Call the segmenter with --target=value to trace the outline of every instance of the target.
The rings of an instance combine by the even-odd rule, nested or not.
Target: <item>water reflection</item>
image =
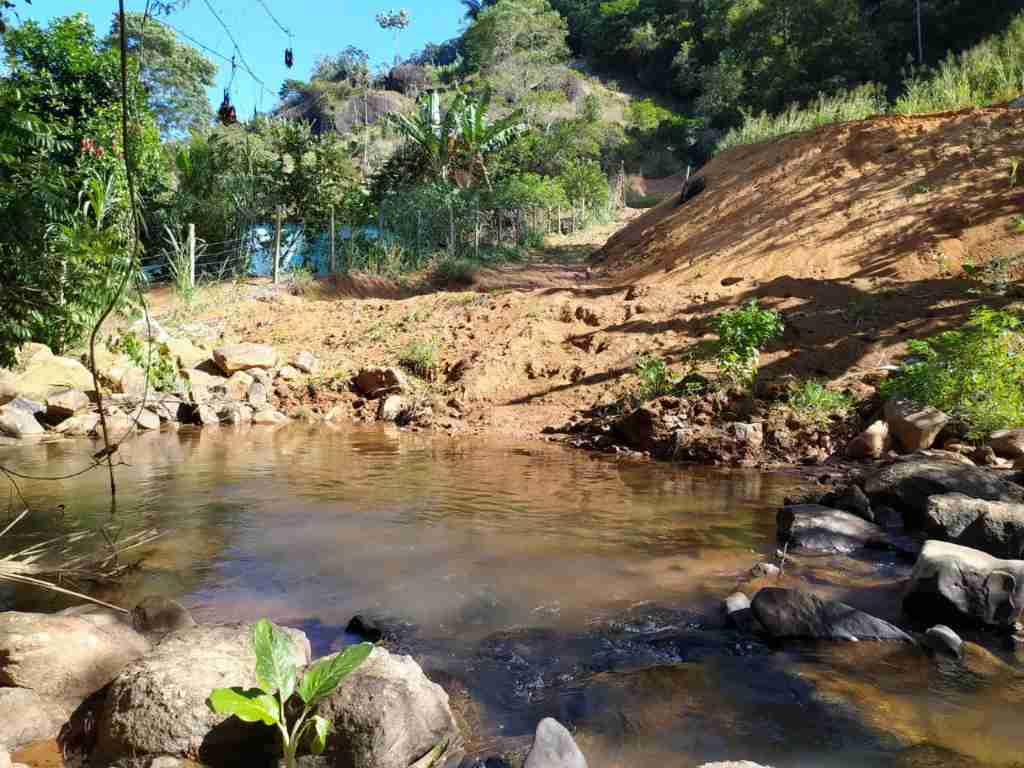
[[[752,564],[775,549],[774,509],[796,484],[792,478],[748,472],[727,473],[615,461],[537,444],[515,445],[479,439],[441,440],[389,430],[286,428],[145,434],[125,445],[117,516],[111,519],[102,472],[56,483],[27,483],[23,489],[36,511],[8,548],[79,526],[124,533],[155,526],[168,533],[145,551],[144,567],[99,595],[128,606],[147,593],[179,597],[204,621],[252,620],[264,615],[305,629],[321,654],[345,642],[342,629],[355,612],[382,617],[397,628],[399,646],[416,654],[432,673],[468,691],[486,739],[523,742],[538,718],[550,713],[577,725],[592,766],[687,766],[711,759],[754,759],[780,767],[823,766],[1011,765],[1024,759],[1024,735],[1014,726],[1022,696],[1018,673],[998,660],[975,659],[973,668],[936,665],[915,648],[865,644],[780,652],[719,628],[715,619],[718,603]],[[830,562],[798,557],[790,566],[790,576],[805,579],[830,594],[884,612],[894,605],[892,577],[907,565],[848,561],[839,573]],[[56,474],[87,463],[89,444],[59,443],[6,451],[1,459],[25,472]],[[0,591],[0,607],[55,608],[59,597]]]

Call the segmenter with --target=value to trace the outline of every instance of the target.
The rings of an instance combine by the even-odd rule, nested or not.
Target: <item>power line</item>
[[[284,34],[290,38],[293,38],[292,32],[283,25],[274,15],[264,0],[256,0],[263,8],[272,21],[279,27]]]
[[[238,59],[242,66],[256,82],[265,87],[265,84],[252,71],[246,61],[239,45],[233,34],[220,16],[214,8],[210,0],[203,0],[204,3],[228,35],[238,56]]]

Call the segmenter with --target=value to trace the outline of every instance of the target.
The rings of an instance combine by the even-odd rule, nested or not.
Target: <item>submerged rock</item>
[[[753,614],[771,637],[781,639],[842,640],[884,640],[913,641],[906,633],[890,623],[837,601],[827,601],[804,591],[772,587],[760,589],[752,601]]]
[[[974,549],[947,542],[930,540],[925,543],[911,576],[903,604],[907,613],[930,622],[941,621],[952,624],[980,624],[994,626],[1011,627],[1020,615],[1024,599],[1024,560],[1004,560]]]
[[[217,687],[254,687],[257,683],[254,672],[255,660],[249,625],[201,626],[170,633],[149,655],[127,666],[111,684],[97,724],[96,758],[112,762],[123,757],[162,756],[182,757],[215,764],[221,761],[256,765],[278,750],[277,735],[274,730],[258,723],[250,724],[212,712],[207,702],[210,692]],[[293,661],[301,667],[310,661],[310,642],[300,630],[286,629],[292,640]]]
[[[38,693],[76,706],[91,694],[107,685],[129,664],[149,651],[149,643],[115,614],[105,611],[75,616],[12,612],[0,613],[0,686],[12,686],[29,689]]]
[[[778,535],[780,542],[794,549],[802,549],[819,552],[848,553],[867,548],[889,548],[891,543],[886,533],[878,526],[848,512],[815,504],[802,504],[783,507],[777,515]]]
[[[949,627],[944,625],[936,625],[925,631],[925,643],[931,650],[960,658],[963,653],[963,642],[959,635]]]
[[[553,718],[545,718],[538,724],[532,746],[524,764],[524,768],[587,768],[586,760],[571,734],[563,725]]]
[[[926,530],[932,538],[948,541],[983,551],[993,556],[1010,559],[1020,559],[1024,553],[1024,503],[1010,503],[977,499],[960,494],[944,494],[930,497],[928,501],[925,523]]]
[[[445,690],[429,680],[412,657],[395,655],[380,647],[374,648],[369,658],[345,679],[336,691],[320,703],[317,712],[335,726],[328,738],[326,754],[335,765],[380,768],[407,768],[439,745],[445,744],[445,760],[452,758],[462,750],[460,736]]]

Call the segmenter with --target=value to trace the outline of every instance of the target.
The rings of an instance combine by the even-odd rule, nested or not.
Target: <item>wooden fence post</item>
[[[329,270],[332,275],[336,273],[337,269],[335,237],[336,228],[335,219],[335,209],[333,205],[331,207],[331,216],[330,249],[330,261]]]
[[[282,214],[280,206],[277,211],[275,233],[274,257],[272,273],[273,284],[279,283],[279,273],[281,254]]]
[[[189,223],[188,228],[189,268],[188,281],[188,285],[189,289],[195,289],[196,269],[196,250],[195,227],[194,223]]]

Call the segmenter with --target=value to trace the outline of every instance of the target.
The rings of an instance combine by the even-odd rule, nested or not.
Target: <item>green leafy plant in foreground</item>
[[[252,631],[252,642],[256,657],[256,676],[259,687],[250,689],[234,688],[217,688],[209,695],[209,706],[217,713],[237,716],[241,721],[276,726],[280,731],[286,768],[295,768],[298,749],[311,733],[310,749],[317,755],[324,751],[331,724],[323,717],[312,714],[317,704],[336,689],[343,679],[362,664],[371,653],[373,646],[368,643],[351,646],[341,653],[320,660],[310,665],[300,677],[294,660],[292,639],[285,631],[264,618],[255,624]],[[301,714],[290,724],[286,706],[295,693],[302,701]]]
[[[968,322],[960,328],[942,333],[930,339],[913,341],[908,344],[911,360],[896,375],[883,384],[881,392],[884,398],[904,398],[935,407],[963,421],[969,428],[969,437],[979,440],[1000,429],[1024,426],[1024,327],[1019,317],[1008,311],[979,308],[972,313]]]
[[[847,393],[829,389],[819,381],[807,380],[793,387],[789,394],[788,403],[793,412],[803,419],[818,424],[826,423],[833,417],[841,417],[846,415],[852,407],[852,399]]]
[[[719,336],[716,355],[716,361],[720,371],[728,381],[751,388],[756,380],[759,358],[763,347],[783,333],[783,320],[777,311],[760,307],[756,300],[751,300],[740,307],[724,312],[712,321],[713,328]]]
[[[637,399],[642,403],[671,393],[676,389],[677,379],[663,358],[647,355],[640,358],[637,363],[636,372],[640,380],[637,395]]]

